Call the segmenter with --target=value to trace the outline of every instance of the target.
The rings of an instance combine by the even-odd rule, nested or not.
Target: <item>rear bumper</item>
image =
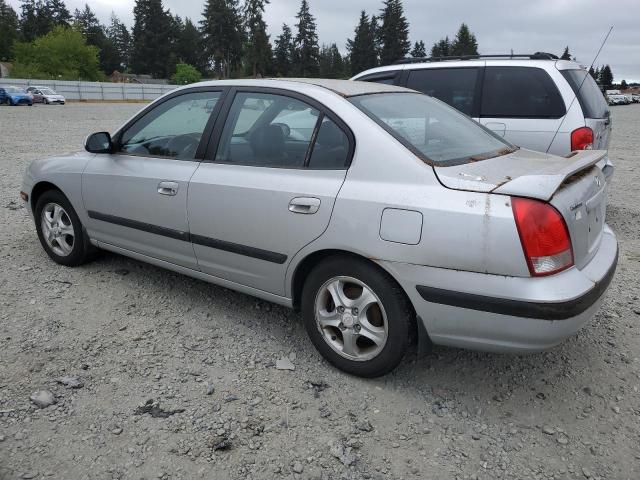
[[[605,293],[615,273],[618,251],[615,235],[606,225],[602,242],[595,257],[581,271],[575,267],[553,276],[536,278],[510,277],[442,269],[389,262],[381,262],[401,284],[409,296],[433,343],[452,346],[492,351],[520,353],[540,351],[554,346],[575,333],[594,316],[603,301]]]

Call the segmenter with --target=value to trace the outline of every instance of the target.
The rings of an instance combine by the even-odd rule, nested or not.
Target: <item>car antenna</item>
[[[574,96],[569,106],[565,115],[562,119],[546,151],[548,152],[553,144],[558,133],[570,111],[573,104],[577,98],[579,93],[591,70],[610,35],[614,27],[615,26],[611,26],[603,41],[594,58],[590,66],[582,80],[578,88],[574,93]]]

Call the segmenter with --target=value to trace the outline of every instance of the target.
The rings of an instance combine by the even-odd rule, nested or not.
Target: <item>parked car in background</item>
[[[63,105],[65,104],[65,97],[55,92],[55,91],[48,87],[31,86],[26,89],[33,95],[34,99],[34,103],[54,104],[57,103]]]
[[[628,95],[618,94],[611,94],[613,95],[608,95],[608,104],[612,106],[617,105],[628,105],[632,103]]]
[[[617,238],[605,223],[606,193],[603,172],[593,166],[607,155],[606,151],[580,151],[567,158],[519,149],[446,104],[412,90],[381,84],[335,80],[239,80],[204,82],[175,90],[146,107],[113,135],[102,131],[86,138],[85,152],[33,161],[25,171],[21,196],[33,217],[40,243],[53,262],[72,267],[89,260],[93,248],[103,248],[300,310],[312,343],[330,363],[350,373],[370,377],[387,373],[400,362],[416,332],[425,332],[434,344],[507,352],[530,352],[552,347],[582,327],[598,311],[617,265]]]
[[[389,66],[374,68],[358,74],[351,79],[403,86],[417,90],[441,100],[471,117],[515,145],[532,150],[564,156],[575,150],[609,148],[611,125],[610,113],[604,96],[593,79],[584,68],[572,61],[559,60],[555,55],[540,52],[532,55],[488,55],[415,59],[406,59]],[[608,178],[613,172],[613,166],[604,171]]]
[[[640,103],[640,94],[632,94],[633,103]]]
[[[14,86],[5,86],[0,88],[0,101],[2,98],[5,104],[12,106],[24,105],[33,106],[33,97],[31,93],[29,93],[22,89]]]

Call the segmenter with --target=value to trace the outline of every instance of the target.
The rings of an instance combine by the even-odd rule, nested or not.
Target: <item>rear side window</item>
[[[468,115],[473,116],[473,110],[476,94],[476,87],[479,68],[452,68],[450,69],[434,69],[414,70],[410,71],[407,83],[408,88],[414,89],[440,100]]]
[[[347,136],[332,120],[327,117],[323,117],[315,142],[308,166],[313,169],[341,169],[346,167],[349,154],[349,140]]]
[[[572,70],[562,70],[561,73],[570,85],[576,95],[586,118],[590,118],[594,119],[605,118],[609,116],[609,111],[607,103],[603,95],[592,76],[585,70],[574,69]]]
[[[528,67],[497,66],[495,67],[486,67],[483,88],[481,104],[481,116],[495,118],[561,118],[566,112],[564,102],[555,84],[549,75],[542,69],[534,67]]]
[[[320,112],[299,100],[290,97],[270,94],[240,92],[236,95],[224,127],[215,160],[219,162],[266,167],[302,168],[304,164],[311,140]]]

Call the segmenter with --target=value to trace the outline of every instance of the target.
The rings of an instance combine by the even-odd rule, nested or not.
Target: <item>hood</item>
[[[440,182],[446,187],[451,189],[502,194],[535,198],[548,202],[564,181],[573,175],[595,164],[606,156],[607,152],[603,150],[587,150],[575,152],[566,157],[561,157],[549,154],[520,149],[510,154],[461,165],[445,167],[433,166]]]

